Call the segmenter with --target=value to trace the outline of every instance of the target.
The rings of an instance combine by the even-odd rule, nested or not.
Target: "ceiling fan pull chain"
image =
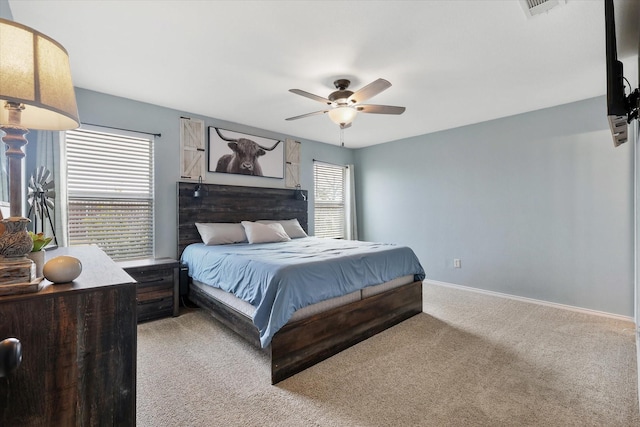
[[[340,137],[341,147],[344,147],[344,128],[341,126],[339,127],[340,131]]]

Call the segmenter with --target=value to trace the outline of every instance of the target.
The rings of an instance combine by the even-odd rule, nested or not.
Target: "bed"
[[[295,311],[290,319],[265,335],[265,328],[256,326],[260,317],[256,315],[256,307],[223,290],[210,286],[200,276],[189,285],[189,299],[255,346],[269,354],[271,361],[271,382],[274,384],[327,358],[422,311],[422,274],[408,274],[382,282],[378,285],[349,287],[346,293]],[[182,256],[188,246],[187,254],[193,250],[211,250],[211,246],[202,248],[202,239],[195,223],[238,223],[242,221],[275,220],[295,220],[307,231],[307,203],[298,190],[202,184],[201,198],[193,198],[194,184],[179,182],[177,186],[178,192],[178,257]],[[267,245],[276,246],[281,243],[262,245],[237,245],[245,251]],[[306,245],[314,237],[294,239],[294,244]],[[214,250],[228,252],[234,245],[224,245]],[[235,259],[242,255],[234,255],[226,258]]]

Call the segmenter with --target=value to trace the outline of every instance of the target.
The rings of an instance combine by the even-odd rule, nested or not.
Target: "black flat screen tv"
[[[629,96],[625,92],[625,81],[622,62],[617,59],[617,49],[614,7],[613,0],[605,0],[605,21],[606,55],[607,93],[607,113],[614,144],[616,147],[624,143],[628,140],[628,125],[632,120],[638,116],[638,89],[632,92],[629,86]]]

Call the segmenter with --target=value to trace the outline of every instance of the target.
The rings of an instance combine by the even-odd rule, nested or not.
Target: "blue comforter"
[[[380,284],[402,276],[413,274],[416,280],[424,280],[425,273],[413,251],[408,247],[379,243],[306,237],[285,242],[257,244],[241,244],[206,246],[201,243],[189,245],[184,251],[181,260],[188,266],[189,274],[193,279],[229,292],[253,305],[256,309],[253,321],[259,331],[262,346],[267,347],[273,336],[290,318],[295,311],[308,305],[353,292],[364,287]]]

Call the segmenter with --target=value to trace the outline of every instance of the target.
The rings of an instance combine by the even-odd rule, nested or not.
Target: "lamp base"
[[[28,259],[25,254],[29,253],[33,245],[32,239],[28,234],[26,230],[26,225],[30,222],[27,218],[17,217],[10,217],[1,221],[7,230],[0,236],[0,295],[4,295],[20,293],[36,292],[41,288],[40,283],[42,279],[38,280],[36,274],[36,267],[32,260]]]
[[[37,277],[34,281],[30,282],[9,284],[5,285],[0,283],[0,296],[21,294],[26,293],[31,293],[40,291],[44,287],[45,281],[44,283],[43,277]]]
[[[34,263],[30,259],[24,258],[20,258],[14,259],[6,258],[1,260],[0,261],[0,286],[7,285],[29,282],[33,281],[36,276],[36,268]]]
[[[4,257],[7,261],[11,261],[15,259],[25,259],[26,254],[30,252],[33,247],[33,241],[26,230],[27,224],[31,222],[29,219],[21,217],[12,217],[0,221],[5,226],[5,232],[0,237],[0,256]]]
[[[36,277],[36,265],[31,259],[24,257],[18,257],[16,258],[0,258],[0,296],[34,292],[38,292],[44,286],[43,277]]]

